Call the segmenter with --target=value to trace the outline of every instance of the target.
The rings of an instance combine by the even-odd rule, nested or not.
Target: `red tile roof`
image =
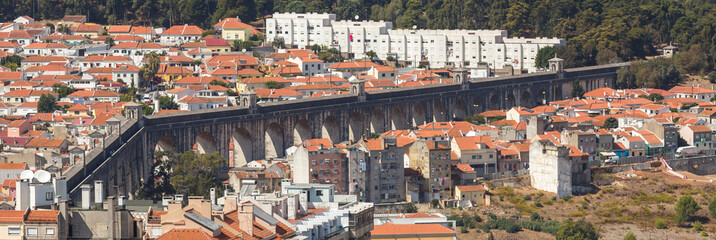
[[[479,184],[481,185],[474,185],[460,186],[456,186],[456,188],[460,190],[462,192],[467,192],[482,191],[486,191],[486,190],[483,185]]]
[[[24,210],[0,210],[0,223],[22,223],[25,212]]]
[[[25,223],[57,223],[59,212],[60,211],[54,210],[30,210],[30,211],[25,220]]]
[[[200,35],[205,31],[197,26],[191,25],[176,25],[166,29],[163,33],[162,31],[161,35]]]
[[[27,169],[27,164],[25,163],[0,163],[0,169],[13,169],[18,170]]]
[[[455,231],[449,228],[443,226],[439,224],[400,224],[386,223],[386,224],[374,226],[373,232],[371,230],[371,235],[375,236],[388,235],[386,236],[395,235],[410,235],[412,236],[424,234],[455,234]]]

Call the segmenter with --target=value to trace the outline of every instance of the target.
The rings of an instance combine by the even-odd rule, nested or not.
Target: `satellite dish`
[[[25,170],[21,172],[20,177],[21,180],[30,180],[34,177],[34,173],[30,170]]]
[[[43,170],[39,170],[35,172],[34,177],[41,183],[46,183],[50,181],[51,179],[51,174],[48,172]]]

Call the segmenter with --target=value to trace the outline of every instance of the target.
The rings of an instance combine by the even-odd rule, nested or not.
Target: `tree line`
[[[393,21],[396,28],[408,28],[465,29],[503,29],[509,31],[510,37],[557,37],[567,39],[566,47],[557,50],[558,55],[566,61],[566,67],[573,67],[639,59],[655,54],[655,44],[674,42],[685,52],[695,47],[704,53],[706,66],[713,69],[716,52],[716,3],[709,0],[587,0],[583,1],[561,0],[466,0],[462,1],[444,0],[190,0],[34,0],[28,1],[0,0],[0,5],[9,7],[0,8],[0,21],[10,21],[18,16],[27,15],[39,20],[48,19],[58,19],[67,14],[85,14],[89,21],[104,24],[129,24],[167,27],[177,24],[193,24],[207,28],[225,17],[239,17],[245,22],[256,21],[275,12],[326,12],[335,13],[338,19],[352,19],[357,15],[362,19]]]

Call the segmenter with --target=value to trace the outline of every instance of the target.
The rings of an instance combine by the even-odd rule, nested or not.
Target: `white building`
[[[268,41],[272,41],[277,37],[283,38],[286,45],[295,45],[300,48],[316,44],[331,46],[342,52],[354,53],[356,58],[364,58],[367,51],[375,51],[379,59],[385,59],[390,56],[415,66],[422,60],[427,60],[434,69],[449,66],[470,68],[480,66],[487,66],[498,69],[508,66],[533,72],[537,70],[534,65],[534,60],[539,49],[546,46],[555,46],[564,44],[564,39],[548,38],[509,38],[506,30],[427,30],[393,29],[393,24],[389,22],[361,21],[336,21],[335,14],[324,14],[310,13],[306,14],[286,13],[275,13],[272,18],[266,19],[266,33]]]
[[[28,208],[35,209],[38,207],[48,208],[52,203],[59,203],[60,200],[68,200],[67,186],[66,179],[60,179],[52,177],[50,173],[43,170],[39,170],[33,174],[32,172],[28,170],[29,174],[21,176],[21,179],[16,182],[16,201],[15,210],[24,210]]]

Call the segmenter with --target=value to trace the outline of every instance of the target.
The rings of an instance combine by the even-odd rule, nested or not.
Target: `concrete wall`
[[[532,187],[540,190],[557,193],[559,197],[572,194],[572,167],[571,163],[568,159],[569,150],[564,146],[557,146],[548,140],[540,140],[533,142],[530,146],[530,174]]]

